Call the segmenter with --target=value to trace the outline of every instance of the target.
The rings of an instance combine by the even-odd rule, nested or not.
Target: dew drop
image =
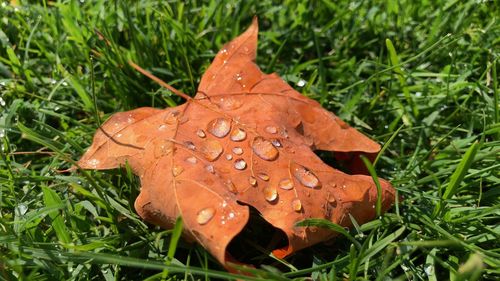
[[[170,154],[173,150],[174,146],[172,142],[167,140],[160,140],[154,147],[154,156],[157,158]]]
[[[97,168],[98,164],[99,166],[100,161],[97,159],[94,158],[87,161],[89,162],[86,163],[89,163],[87,164],[91,166],[91,168]]]
[[[308,169],[300,165],[296,164],[294,164],[292,168],[292,172],[296,179],[303,185],[310,188],[315,188],[320,186],[320,184],[319,180],[313,172],[312,172]]]
[[[207,127],[207,131],[219,138],[223,138],[224,137],[229,133],[231,126],[230,122],[228,119],[222,118],[218,118],[209,122],[208,126]]]
[[[269,181],[270,177],[265,173],[258,173],[257,176],[261,179],[265,181]]]
[[[238,72],[235,76],[235,80],[237,81],[241,81],[243,79],[241,74],[239,73]]]
[[[215,173],[215,170],[213,165],[208,165],[206,166],[205,167],[206,171],[213,174]]]
[[[159,126],[158,129],[160,131],[165,131],[167,127],[167,125],[163,124]]]
[[[227,98],[221,98],[218,103],[219,108],[226,111],[231,110],[235,110],[239,108],[243,105],[243,102],[240,100],[235,98],[229,97],[225,97]]]
[[[210,207],[202,209],[198,212],[197,217],[196,219],[198,224],[203,225],[209,222],[214,216],[216,211],[215,208]]]
[[[187,148],[191,150],[195,150],[196,148],[196,147],[193,142],[189,141],[185,141],[184,144]]]
[[[221,144],[218,140],[211,140],[209,139],[204,142],[200,148],[200,151],[203,155],[208,161],[214,161],[222,154],[223,150],[223,148]]]
[[[255,137],[252,143],[252,148],[255,154],[261,158],[261,159],[269,161],[275,160],[278,156],[279,152],[278,151],[271,142],[261,137]]]
[[[240,147],[234,147],[232,150],[232,152],[238,155],[244,154],[243,153],[243,149]]]
[[[293,189],[294,185],[292,180],[287,178],[288,179],[284,179],[279,182],[278,186],[282,189],[286,190],[290,190]]]
[[[238,193],[238,191],[236,187],[232,181],[231,180],[227,180],[225,183],[226,186],[230,192],[234,193]]]
[[[265,199],[270,202],[272,202],[276,200],[278,196],[278,194],[276,188],[272,186],[266,186],[263,191],[264,193]]]
[[[238,170],[243,170],[245,169],[247,165],[245,161],[244,160],[240,158],[240,159],[235,160],[234,167]]]
[[[266,126],[265,129],[266,132],[272,134],[276,134],[278,131],[276,127],[274,126]]]
[[[300,87],[304,87],[306,85],[306,81],[304,79],[300,79],[297,83],[297,86]]]
[[[163,121],[167,124],[172,125],[176,124],[178,122],[178,118],[180,113],[179,111],[174,111],[167,113]]]
[[[185,160],[189,163],[194,164],[198,163],[197,162],[197,158],[193,156],[189,157]]]
[[[234,157],[230,154],[226,154],[225,156],[226,160],[232,160],[233,158]]]
[[[300,212],[302,209],[302,205],[300,199],[296,198],[294,199],[293,199],[291,203],[292,205],[293,210],[296,212]]]
[[[277,139],[275,139],[271,140],[271,141],[273,145],[273,146],[278,147],[282,147],[282,146],[281,142]]]
[[[255,177],[251,176],[250,176],[248,180],[250,185],[255,187],[257,184],[257,179]]]
[[[288,138],[289,137],[288,132],[286,129],[283,129],[280,133],[280,135],[284,138]]]
[[[231,133],[230,139],[237,142],[242,141],[246,139],[246,134],[245,130],[244,130],[240,128],[235,128]]]
[[[204,130],[200,129],[198,129],[196,133],[198,137],[203,138],[207,137],[206,136],[206,134]]]
[[[177,176],[181,174],[184,170],[184,168],[180,166],[176,165],[174,165],[172,169],[172,172],[173,176]]]

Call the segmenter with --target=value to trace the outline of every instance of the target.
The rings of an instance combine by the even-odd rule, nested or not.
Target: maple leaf
[[[188,101],[180,106],[165,109],[141,108],[112,115],[96,132],[91,146],[77,163],[83,169],[109,169],[122,166],[127,162],[141,180],[141,191],[134,205],[138,214],[147,221],[170,229],[179,215],[183,217],[185,237],[199,241],[220,263],[225,264],[230,258],[226,250],[229,243],[247,224],[250,215],[249,206],[253,206],[265,220],[286,234],[288,245],[273,251],[276,256],[282,258],[298,250],[334,237],[336,233],[332,230],[310,227],[296,227],[296,223],[307,218],[324,218],[342,226],[351,227],[350,213],[360,224],[374,218],[378,191],[371,177],[364,175],[348,175],[325,164],[312,150],[318,149],[346,153],[359,153],[374,154],[380,150],[380,146],[320,106],[317,102],[299,94],[276,74],[263,74],[254,61],[256,54],[258,26],[255,18],[248,30],[226,45],[218,53],[202,78],[195,98],[180,94]],[[380,180],[382,191],[382,211],[386,211],[394,201],[395,192],[388,181]]]

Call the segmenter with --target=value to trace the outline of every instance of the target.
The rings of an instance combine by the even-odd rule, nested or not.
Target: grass
[[[220,47],[247,27],[253,15],[259,15],[261,29],[258,63],[265,72],[277,72],[292,85],[384,145],[375,165],[378,176],[389,179],[403,198],[386,214],[371,222],[356,227],[332,244],[320,245],[302,251],[280,263],[255,250],[256,260],[265,259],[264,265],[254,271],[255,276],[241,279],[318,280],[478,280],[498,280],[500,276],[500,138],[498,69],[500,44],[499,5],[494,1],[371,1],[286,1],[282,5],[269,1],[244,1],[227,4],[221,1],[192,1],[187,3],[168,1],[86,1],[18,1],[2,2],[0,8],[0,146],[0,280],[213,280],[235,278],[226,272],[199,246],[176,240],[177,230],[163,230],[141,222],[132,207],[138,192],[138,180],[127,170],[65,172],[89,145],[95,129],[112,113],[142,106],[164,107],[177,105],[183,101],[132,69],[126,62],[132,60],[183,92],[194,95],[200,77]],[[323,221],[307,222],[337,229]]]

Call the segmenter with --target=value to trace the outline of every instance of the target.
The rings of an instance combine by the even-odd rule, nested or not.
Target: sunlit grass
[[[246,1],[236,2],[210,1],[190,2],[144,1],[41,1],[37,4],[14,1],[0,3],[0,156],[0,279],[5,280],[206,280],[233,279],[201,246],[174,239],[178,230],[163,230],[143,222],[132,208],[138,192],[139,182],[127,169],[101,172],[74,170],[70,169],[89,145],[95,129],[112,113],[142,106],[166,107],[184,102],[130,67],[128,61],[133,61],[184,93],[194,95],[201,76],[220,47],[247,27],[254,15],[258,15],[260,24],[258,63],[264,71],[278,73],[300,92],[319,101],[346,121],[386,146],[375,164],[376,176],[391,180],[402,199],[388,213],[371,222],[357,226],[332,244],[323,244],[302,251],[284,261],[277,261],[255,247],[247,248],[256,261],[264,261],[264,266],[252,271],[255,277],[239,277],[245,279],[299,279],[309,277],[319,280],[368,279],[459,280],[500,279],[500,174],[500,141],[498,67],[500,29],[498,5],[491,1],[324,1],[289,1],[282,6],[270,1]],[[307,223],[337,229],[322,220]]]

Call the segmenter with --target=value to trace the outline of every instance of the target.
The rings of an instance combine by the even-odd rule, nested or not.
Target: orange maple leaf
[[[276,256],[281,258],[301,249],[334,237],[336,233],[330,230],[295,226],[296,223],[307,218],[323,218],[343,226],[351,226],[350,213],[360,224],[374,218],[378,191],[371,177],[364,175],[348,175],[325,164],[313,151],[317,149],[346,153],[375,154],[381,149],[379,145],[342,121],[338,117],[324,109],[315,101],[301,95],[275,74],[263,74],[254,61],[256,53],[258,27],[256,19],[248,30],[222,48],[202,78],[195,98],[179,94],[188,100],[180,106],[165,109],[143,108],[114,114],[96,132],[92,145],[78,163],[83,169],[112,169],[128,163],[141,180],[141,191],[135,203],[136,210],[144,220],[170,229],[179,215],[184,219],[184,235],[199,242],[221,263],[226,265],[229,258],[226,248],[233,238],[242,231],[249,219],[249,206],[253,206],[268,222],[285,233],[288,241],[286,246],[272,251]],[[389,182],[380,179],[382,188],[382,211],[386,211],[394,201],[395,192]]]

